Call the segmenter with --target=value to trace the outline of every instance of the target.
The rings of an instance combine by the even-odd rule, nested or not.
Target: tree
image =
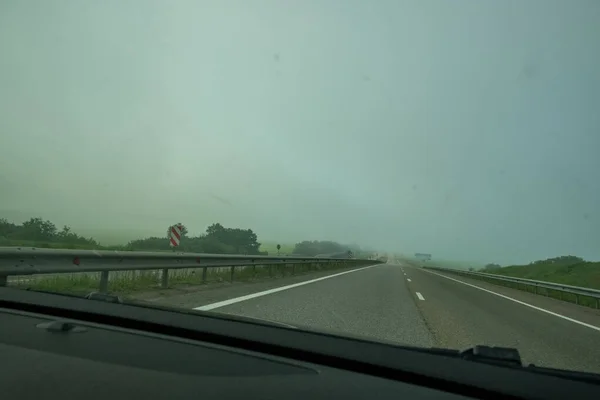
[[[206,237],[232,247],[237,254],[261,254],[259,249],[260,247],[257,236],[251,229],[227,228],[218,223],[216,223],[209,226],[206,231]]]
[[[57,246],[69,248],[97,248],[98,244],[95,240],[82,237],[72,232],[70,227],[64,225],[61,231],[58,231],[55,224],[50,221],[37,217],[33,217],[19,225],[9,222],[5,219],[0,219],[0,238],[2,242],[11,245],[31,245],[39,247],[55,247]],[[52,243],[57,245],[50,245]]]
[[[69,226],[65,225],[64,224],[62,231],[58,234],[63,237],[68,237],[71,233],[71,228]]]
[[[26,240],[43,240],[48,241],[56,238],[57,234],[57,228],[53,223],[49,221],[44,221],[42,218],[36,217],[28,219],[30,220],[23,222],[22,227],[18,235],[20,239],[28,238]]]

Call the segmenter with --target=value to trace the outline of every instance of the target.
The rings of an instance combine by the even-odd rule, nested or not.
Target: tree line
[[[219,254],[236,254],[259,255],[266,255],[266,252],[261,252],[257,236],[251,229],[227,228],[218,223],[214,223],[207,228],[205,233],[195,236],[189,236],[187,226],[177,223],[183,227],[179,244],[177,251]],[[171,249],[168,239],[170,232],[170,228],[167,232],[166,237],[152,237],[130,241],[125,247],[125,250],[143,250],[150,251]]]
[[[132,240],[122,246],[103,246],[94,239],[79,235],[66,225],[60,229],[52,222],[38,217],[34,217],[20,224],[16,224],[0,217],[0,246],[30,246],[52,248],[123,250],[134,251],[167,251],[172,249],[169,242],[170,227],[167,231],[165,236],[156,236]],[[269,255],[260,249],[261,244],[258,240],[257,234],[251,229],[229,228],[217,223],[210,225],[205,232],[196,236],[190,236],[186,226],[180,223],[176,225],[182,225],[182,233],[177,251],[203,253],[226,254]],[[356,257],[368,257],[371,253],[362,249],[356,245],[347,246],[333,241],[301,241],[294,246],[293,255],[311,256],[326,255],[330,256],[343,254]]]
[[[21,245],[29,245],[38,244],[38,247],[57,247],[51,245],[59,243],[67,245],[71,248],[96,248],[100,245],[92,238],[87,238],[72,232],[71,228],[65,225],[59,230],[53,222],[38,217],[34,217],[20,224],[14,224],[3,218],[0,218],[0,246]]]

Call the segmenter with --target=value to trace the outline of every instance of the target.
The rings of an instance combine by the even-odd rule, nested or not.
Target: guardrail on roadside
[[[7,286],[8,276],[12,276],[90,272],[100,272],[100,292],[107,292],[110,271],[161,270],[161,287],[165,289],[168,285],[168,270],[173,269],[203,268],[201,281],[205,282],[208,268],[230,267],[230,278],[233,282],[235,267],[260,266],[269,266],[269,276],[272,276],[272,265],[292,265],[292,274],[294,274],[294,266],[305,264],[311,266],[348,264],[348,266],[359,266],[376,264],[381,262],[375,260],[286,256],[231,255],[227,254],[182,253],[122,251],[106,251],[32,248],[20,247],[0,247],[0,286]]]
[[[561,293],[569,293],[575,295],[576,304],[580,304],[579,296],[586,296],[595,299],[596,308],[600,308],[600,290],[590,288],[580,287],[556,283],[551,282],[534,280],[507,276],[502,275],[460,270],[429,266],[423,266],[422,268],[442,271],[456,274],[476,277],[500,281],[516,283],[534,287],[534,293],[540,295],[539,290],[541,288],[555,290]]]

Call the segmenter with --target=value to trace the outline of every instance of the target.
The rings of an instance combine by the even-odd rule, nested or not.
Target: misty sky
[[[181,220],[195,234],[213,222],[254,229],[260,239],[292,242],[303,239],[330,239],[400,252],[427,252],[438,258],[513,263],[566,254],[600,260],[600,0],[529,0],[499,1],[310,0],[35,1],[2,0],[0,4],[0,217],[23,218],[38,215],[80,231],[95,229],[163,235],[168,225]]]

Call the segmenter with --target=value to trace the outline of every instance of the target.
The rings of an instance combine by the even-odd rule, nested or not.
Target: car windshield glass
[[[424,348],[464,349],[479,345],[517,348],[524,362],[546,367],[600,373],[600,159],[600,0],[485,0],[306,0],[55,1],[7,0],[0,2],[0,286],[129,301],[223,314],[299,329],[308,329]]]

